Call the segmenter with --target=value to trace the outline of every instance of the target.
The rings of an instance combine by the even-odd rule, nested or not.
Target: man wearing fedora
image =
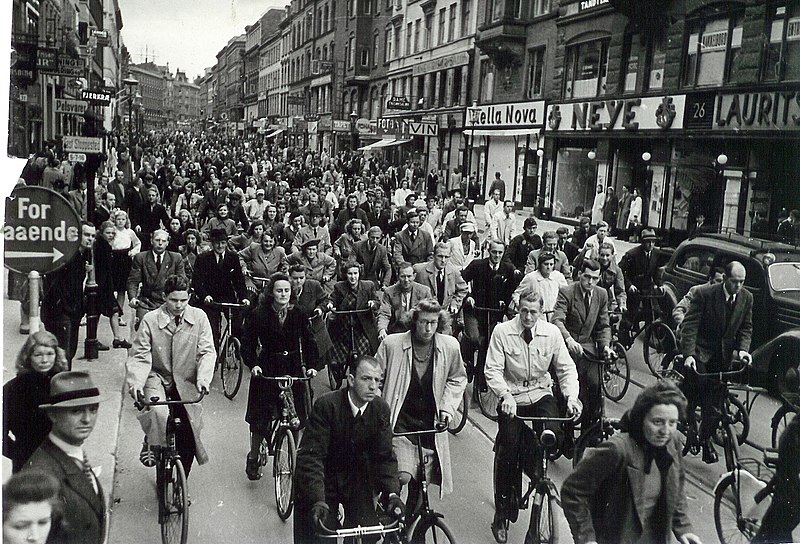
[[[245,280],[238,255],[232,251],[228,250],[227,239],[227,232],[223,229],[212,229],[209,233],[213,251],[201,254],[197,257],[192,278],[192,288],[199,305],[205,312],[211,324],[214,337],[214,345],[218,347],[221,331],[221,312],[210,305],[215,302],[235,303],[239,302],[249,305]],[[234,335],[238,336],[242,320],[240,316],[235,316],[233,326]]]
[[[57,374],[51,379],[48,403],[40,405],[52,422],[51,432],[31,457],[23,470],[40,471],[54,476],[60,483],[60,503],[63,510],[61,523],[53,525],[48,541],[69,544],[99,544],[103,542],[105,523],[105,504],[103,490],[90,464],[83,446],[95,426],[101,397],[89,374],[85,372],[66,371]]]
[[[208,391],[212,380],[217,353],[214,347],[210,322],[203,310],[189,305],[189,282],[184,276],[172,275],[165,282],[165,302],[157,309],[144,316],[126,364],[128,390],[133,399],[158,397],[162,400],[194,400],[199,392]],[[199,437],[202,426],[202,407],[196,404],[175,407],[176,416],[190,424],[177,427],[176,446],[188,476],[195,456],[201,465],[209,459]],[[139,459],[146,466],[154,466],[156,457],[152,447],[165,446],[168,409],[165,405],[146,408],[137,418],[146,436]]]
[[[299,252],[304,244],[310,240],[319,240],[318,251],[327,255],[331,255],[333,251],[330,235],[327,226],[322,226],[321,222],[323,215],[321,208],[317,205],[309,205],[309,224],[300,228],[296,235],[292,244],[293,252]]]
[[[625,340],[622,344],[626,344],[631,328],[639,319],[638,315],[641,304],[641,293],[650,294],[656,294],[661,292],[662,281],[659,276],[658,271],[660,260],[660,250],[655,247],[655,243],[659,239],[652,228],[643,228],[640,235],[640,245],[628,251],[621,259],[620,266],[624,274],[627,294],[627,311],[624,315],[620,327],[620,336]]]

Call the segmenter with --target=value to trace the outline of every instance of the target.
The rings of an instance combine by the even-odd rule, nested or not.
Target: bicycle
[[[368,536],[385,536],[394,534],[400,531],[400,523],[397,519],[391,523],[386,525],[380,524],[373,526],[368,526],[364,527],[360,526],[344,529],[331,529],[325,526],[321,519],[316,529],[318,537],[326,538],[337,539],[337,543],[344,543],[346,538],[357,544],[362,544],[363,537]]]
[[[477,312],[486,312],[488,329],[484,339],[478,349],[477,354],[477,360],[474,366],[474,373],[473,394],[481,412],[484,416],[493,421],[497,421],[498,416],[497,411],[499,400],[492,390],[487,386],[484,372],[485,366],[485,361],[488,350],[489,343],[494,327],[505,312],[506,306],[504,302],[500,300],[498,308],[490,308],[475,306],[473,304],[472,309]],[[501,317],[496,321],[492,318],[492,314],[499,314]],[[468,378],[473,378],[470,374],[468,371]]]
[[[331,390],[338,390],[341,386],[349,366],[358,358],[359,354],[356,349],[354,325],[353,319],[358,314],[372,312],[371,307],[361,309],[349,310],[337,310],[331,306],[329,314],[336,315],[344,315],[348,316],[348,320],[350,335],[350,354],[347,361],[339,362],[331,361],[328,366],[328,374]]]
[[[160,401],[158,397],[153,397],[148,401],[140,397],[133,405],[140,411],[146,407],[161,406],[168,406],[168,412],[166,427],[166,445],[159,450],[156,465],[156,475],[158,506],[158,519],[161,530],[163,544],[186,544],[188,536],[189,516],[189,495],[186,474],[176,444],[176,428],[186,423],[173,414],[174,406],[195,404],[200,403],[208,391],[203,389],[197,399],[189,401],[177,400]]]
[[[560,504],[560,497],[555,483],[548,475],[549,461],[554,460],[555,447],[557,442],[555,433],[548,429],[543,429],[538,434],[534,428],[534,423],[546,424],[551,422],[558,423],[565,427],[565,431],[572,432],[570,428],[574,423],[571,417],[531,417],[515,415],[514,417],[524,422],[533,434],[533,439],[539,443],[542,450],[540,469],[540,474],[529,475],[528,487],[525,493],[521,493],[517,501],[518,509],[527,510],[532,494],[533,498],[530,527],[535,529],[533,536],[538,537],[538,544],[555,544],[558,540],[558,525],[555,519],[553,504]],[[497,478],[496,458],[493,474],[495,483]],[[505,519],[506,532],[510,524],[510,519]]]
[[[636,337],[643,333],[643,356],[649,370],[655,377],[659,377],[659,373],[668,362],[668,356],[677,354],[677,340],[674,332],[660,317],[660,313],[653,301],[666,295],[660,292],[652,293],[640,292],[638,296],[641,300],[642,306],[630,331],[627,341],[620,343],[625,347],[626,351],[632,348]]]
[[[447,542],[454,544],[455,539],[449,527],[445,524],[443,515],[434,511],[431,507],[428,492],[428,483],[425,471],[425,457],[422,447],[422,441],[418,440],[416,446],[418,456],[419,468],[415,477],[418,483],[419,489],[413,511],[407,515],[400,535],[402,542]],[[437,422],[433,429],[395,433],[394,437],[401,437],[420,436],[428,434],[437,434],[445,431],[448,427],[443,423]]]
[[[616,431],[620,429],[620,420],[617,418],[606,418],[605,401],[602,389],[602,378],[598,383],[596,394],[600,400],[600,417],[585,430],[581,425],[580,434],[574,443],[573,468],[580,462],[587,448],[595,447],[612,436]],[[594,364],[600,365],[601,378],[603,374],[602,366],[617,364],[614,357],[604,357],[599,359],[592,356],[584,351],[583,358],[587,361]],[[615,349],[615,355],[618,355]]]
[[[207,305],[214,309],[225,311],[226,317],[226,323],[221,331],[218,349],[218,357],[216,363],[215,370],[219,369],[223,392],[226,398],[232,401],[240,389],[244,365],[241,353],[241,343],[232,333],[233,311],[249,306],[239,303],[212,302]]]
[[[605,364],[601,367],[602,371],[600,379],[604,395],[610,400],[617,402],[621,400],[625,395],[629,387],[630,381],[630,366],[627,358],[626,349],[619,340],[619,321],[618,316],[621,316],[621,312],[615,311],[609,313],[611,320],[612,339],[611,346],[615,353],[616,357],[612,363]]]
[[[293,479],[296,462],[296,453],[297,441],[294,435],[300,428],[300,421],[297,414],[292,387],[295,381],[305,381],[305,389],[304,400],[306,408],[306,415],[310,412],[311,400],[310,388],[307,383],[313,378],[309,376],[297,377],[287,375],[275,377],[258,374],[259,379],[276,381],[280,390],[281,416],[271,421],[270,436],[263,438],[260,445],[258,458],[260,466],[266,466],[269,456],[273,454],[273,476],[275,484],[275,493],[278,516],[284,521],[290,516],[294,505],[293,486]],[[293,352],[283,352],[283,356],[288,357]],[[305,366],[302,371],[305,375]]]
[[[800,406],[800,394],[796,393],[784,392],[781,396],[782,405],[776,411],[771,420],[771,447],[777,449],[780,437],[795,413],[798,414],[798,406]]]

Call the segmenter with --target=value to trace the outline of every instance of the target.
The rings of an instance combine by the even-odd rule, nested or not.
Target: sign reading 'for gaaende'
[[[4,263],[7,268],[26,274],[34,270],[44,274],[49,273],[62,267],[68,262],[79,248],[81,223],[79,215],[63,196],[46,188],[34,186],[24,186],[15,189],[6,201],[6,222],[3,227],[4,243]]]

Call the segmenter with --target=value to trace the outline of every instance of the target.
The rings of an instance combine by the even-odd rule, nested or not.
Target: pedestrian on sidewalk
[[[67,360],[63,349],[59,347],[57,337],[43,329],[29,336],[16,358],[17,375],[3,386],[3,455],[11,460],[13,473],[20,471],[31,455],[39,446],[50,431],[51,423],[44,411],[38,406],[44,404],[49,396],[50,380],[55,374],[67,370]]]

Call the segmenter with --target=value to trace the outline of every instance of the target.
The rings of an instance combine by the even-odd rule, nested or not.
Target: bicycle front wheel
[[[740,524],[741,508],[734,472],[724,477],[717,487],[714,502],[714,518],[717,534],[721,544],[749,544],[750,538],[741,531],[746,525]],[[756,535],[752,533],[751,537]]]
[[[558,526],[555,519],[555,513],[553,507],[555,499],[548,490],[544,492],[537,492],[534,498],[531,516],[531,526],[535,528],[534,539],[533,543],[542,544],[555,544],[558,539]]]
[[[234,337],[229,337],[226,341],[221,352],[220,376],[224,394],[228,399],[232,400],[237,394],[241,384],[244,364],[241,355],[241,346],[239,340]]]
[[[455,414],[450,428],[448,429],[450,433],[454,435],[459,433],[464,427],[467,422],[470,404],[470,395],[465,388],[464,394],[462,396],[462,400]]]
[[[736,434],[738,445],[743,445],[749,434],[750,426],[750,421],[748,412],[742,401],[732,394],[729,394],[729,398],[728,415],[731,420],[731,427]],[[723,447],[726,430],[725,425],[721,425],[712,436],[714,442]]]
[[[612,345],[616,355],[616,361],[612,364],[606,364],[602,366],[602,372],[601,381],[604,394],[610,400],[617,402],[623,398],[627,391],[630,381],[630,369],[625,350],[623,346],[619,343]]]
[[[189,519],[188,490],[185,472],[180,458],[175,458],[165,464],[161,485],[159,490],[162,503],[161,530],[163,544],[186,544],[188,536],[188,527]]]
[[[283,427],[277,431],[279,432],[276,442],[273,469],[273,473],[275,485],[275,493],[278,513],[281,520],[285,521],[291,514],[293,507],[293,478],[296,456],[296,446],[294,437],[291,431],[287,427]]]
[[[791,417],[794,412],[789,404],[783,404],[776,412],[772,420],[772,429],[771,442],[772,448],[777,449],[780,438],[787,426]]]
[[[336,391],[340,388],[343,382],[344,376],[344,371],[343,367],[340,363],[334,362],[328,363],[327,369],[329,380],[329,384],[332,391]]]
[[[432,517],[428,520],[422,521],[415,531],[415,537],[420,536],[421,538],[415,538],[411,541],[428,544],[447,544],[445,543],[455,544],[455,539],[452,533],[445,523],[442,518],[436,517]]]
[[[604,440],[602,427],[600,423],[596,423],[586,432],[582,432],[581,434],[575,442],[573,458],[573,468],[576,467],[584,455],[587,448],[592,448],[597,446]]]
[[[668,325],[662,322],[657,321],[650,324],[646,329],[643,344],[643,353],[644,359],[650,371],[655,377],[659,377],[665,362],[677,352],[677,341],[675,335]]]

